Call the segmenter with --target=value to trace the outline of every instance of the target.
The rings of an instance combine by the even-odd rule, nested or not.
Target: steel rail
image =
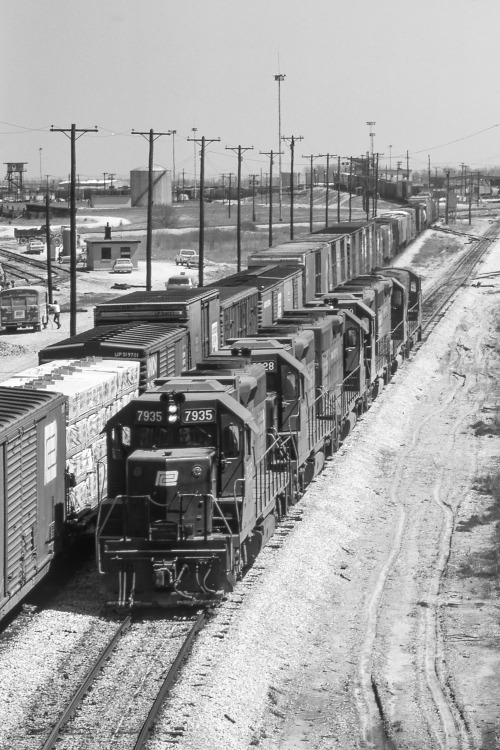
[[[70,719],[83,699],[90,686],[94,681],[104,662],[107,659],[131,624],[132,620],[130,614],[122,622],[111,639],[87,674],[84,681],[75,693],[73,697],[53,728],[49,736],[43,745],[42,750],[52,750],[55,746],[62,728]]]
[[[154,723],[166,696],[173,684],[176,678],[181,665],[192,644],[193,639],[199,630],[203,627],[206,617],[206,612],[202,611],[198,616],[182,645],[175,660],[171,666],[144,723],[134,746],[134,750],[141,750],[149,739]]]
[[[26,255],[12,250],[0,244],[0,256],[5,256],[8,262],[23,264],[30,266],[46,273],[47,269],[47,263],[45,261],[31,257],[26,257]],[[54,261],[52,262],[53,274],[56,270],[58,274],[69,276],[70,275],[70,271]]]
[[[431,327],[437,323],[438,316],[442,316],[457,290],[469,279],[477,265],[482,259],[491,246],[491,242],[498,239],[497,234],[500,227],[500,222],[497,222],[477,243],[474,248],[459,260],[452,268],[444,282],[440,282],[437,287],[432,289],[424,301],[422,313],[422,333],[430,333]]]
[[[17,264],[12,264],[8,262],[1,261],[5,272],[12,278],[21,279],[25,282],[25,285],[44,285],[46,282],[46,278],[40,275],[38,275],[28,270],[25,270]]]

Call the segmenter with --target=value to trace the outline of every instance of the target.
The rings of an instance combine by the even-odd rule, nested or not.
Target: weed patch
[[[472,429],[473,429],[476,437],[488,435],[500,435],[500,415],[496,414],[491,422],[486,422],[483,420],[479,420],[472,425]]]
[[[429,262],[435,262],[436,257],[446,257],[454,254],[463,249],[463,244],[460,239],[452,236],[448,237],[439,236],[434,233],[425,239],[415,257],[414,262],[417,265],[424,265]]]
[[[491,543],[480,548],[474,554],[470,554],[460,567],[458,573],[464,577],[474,577],[480,579],[495,579],[495,586],[498,586],[498,576],[500,565],[500,473],[486,475],[478,479],[474,488],[477,492],[486,497],[490,498],[491,502],[482,513],[475,513],[466,520],[458,523],[455,530],[459,532],[470,533],[477,528],[492,525]]]

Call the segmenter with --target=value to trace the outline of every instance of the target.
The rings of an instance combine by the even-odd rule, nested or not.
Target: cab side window
[[[346,332],[346,348],[356,348],[358,342],[356,329],[352,328],[348,328]]]
[[[239,456],[240,452],[240,431],[237,425],[230,424],[223,428],[222,437],[222,451],[226,458],[235,458]]]
[[[398,289],[394,291],[393,292],[393,297],[392,301],[393,307],[398,308],[402,307],[403,301],[403,295],[402,290]]]
[[[298,395],[298,391],[297,374],[288,368],[283,368],[283,380],[282,384],[283,390],[283,398],[286,400],[293,400],[297,399]]]

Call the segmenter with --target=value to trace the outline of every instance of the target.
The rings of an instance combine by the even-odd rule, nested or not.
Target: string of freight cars
[[[7,613],[43,576],[66,535],[97,524],[98,565],[112,597],[123,604],[137,601],[210,599],[218,590],[231,588],[273,533],[275,522],[302,493],[380,390],[421,335],[421,282],[413,272],[383,267],[433,221],[435,207],[430,197],[371,221],[332,225],[326,230],[251,255],[247,269],[202,288],[164,292],[134,292],[95,307],[95,328],[41,350],[39,367],[17,375],[0,388],[0,445],[4,446],[6,468],[0,517],[9,548],[0,562],[0,617]],[[17,512],[15,532],[9,526]]]

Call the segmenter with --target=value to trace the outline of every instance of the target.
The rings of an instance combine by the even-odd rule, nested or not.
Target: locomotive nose
[[[211,449],[177,449],[171,450],[136,451],[128,458],[127,465],[129,495],[148,495],[151,500],[148,510],[149,534],[151,538],[165,535],[174,539],[186,539],[191,537],[204,536],[212,532],[212,501],[215,491],[215,451]]]
[[[213,494],[214,488],[213,484],[214,480],[215,451],[211,449],[198,449],[184,449],[141,451],[136,451],[130,455],[127,461],[127,474],[129,494],[149,494],[153,500],[160,502],[164,505],[170,503],[177,494]]]

